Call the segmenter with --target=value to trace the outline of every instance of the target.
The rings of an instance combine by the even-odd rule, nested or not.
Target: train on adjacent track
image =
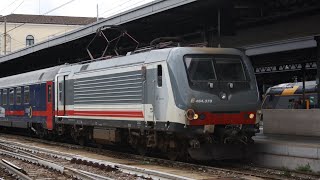
[[[49,137],[70,136],[79,144],[94,142],[101,144],[128,144],[135,148],[141,153],[151,149],[162,152],[172,159],[187,154],[196,159],[222,159],[227,157],[219,155],[226,150],[217,150],[221,146],[225,145],[233,154],[239,154],[240,149],[233,146],[252,144],[252,138],[259,129],[256,114],[259,104],[259,94],[253,69],[249,60],[240,50],[225,48],[174,47],[173,48],[155,49],[108,59],[101,59],[84,63],[68,64],[7,77],[0,78],[0,126],[5,127],[27,129],[42,137]]]
[[[314,81],[306,81],[303,86],[303,82],[285,83],[281,84],[268,88],[268,89],[263,100],[262,107],[262,109],[310,109],[319,108],[318,101],[317,87],[317,83],[314,79]]]

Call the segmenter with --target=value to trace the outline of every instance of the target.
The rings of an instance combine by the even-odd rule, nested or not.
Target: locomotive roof
[[[285,83],[281,84],[271,87],[267,90],[267,94],[278,94],[282,92],[283,90],[292,88],[297,87],[296,93],[302,93],[302,89],[303,83],[301,82],[297,82],[293,83]],[[305,91],[308,92],[315,92],[317,86],[316,81],[306,81],[305,84]]]
[[[13,87],[22,86],[31,84],[35,84],[47,81],[51,81],[54,80],[55,76],[61,67],[64,67],[62,66],[55,66],[57,67],[53,67],[35,71],[25,73],[11,76],[2,78],[0,78],[0,89],[2,88]]]
[[[101,69],[116,68],[120,66],[129,66],[137,64],[146,64],[161,61],[172,60],[176,59],[168,59],[168,56],[172,54],[176,55],[193,54],[222,54],[243,55],[240,50],[229,48],[214,48],[192,47],[175,47],[173,48],[158,49],[129,55],[125,56],[117,57],[105,60],[96,61],[84,64],[68,66],[62,68],[59,73],[67,72],[71,72],[75,73],[86,70],[84,71],[96,70]],[[109,63],[104,63],[107,61]]]
[[[86,71],[102,69],[115,68],[122,66],[130,66],[138,64],[146,64],[151,62],[162,61],[166,60],[170,52],[173,48],[168,48],[164,49],[155,50],[124,56],[122,56],[104,60],[98,60],[96,61],[83,64],[76,64],[71,66],[67,66],[61,69],[59,73],[67,72],[71,72],[76,73],[84,70]]]
[[[26,73],[16,75],[2,78],[0,78],[0,89],[3,88],[21,86],[31,84],[41,83],[42,82],[54,80],[56,74],[65,72],[76,73],[84,70],[86,71],[113,68],[116,68],[122,66],[130,66],[140,64],[146,64],[159,61],[167,61],[171,51],[172,51],[174,55],[178,55],[191,53],[200,54],[206,54],[210,53],[219,54],[230,54],[243,55],[239,50],[227,48],[210,48],[188,47],[176,47],[174,48],[170,48],[153,50],[130,55],[103,60],[91,62],[84,64],[63,65],[49,68]],[[175,61],[175,58],[171,59]]]

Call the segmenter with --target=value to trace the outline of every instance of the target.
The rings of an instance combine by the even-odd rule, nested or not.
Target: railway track
[[[62,175],[63,175],[67,178],[65,179],[73,178],[80,179],[93,180],[97,179],[104,180],[111,180],[111,178],[106,177],[98,175],[85,171],[61,165],[51,161],[44,158],[38,157],[34,155],[30,155],[29,153],[21,151],[21,150],[14,152],[7,150],[0,149],[0,155],[7,156],[26,162],[33,165],[37,165],[53,171],[57,178],[58,177]],[[24,170],[7,161],[3,160],[5,163],[0,164],[8,170],[8,171],[19,179],[28,180],[30,180],[38,177],[37,173],[38,169],[36,171]],[[14,148],[3,144],[0,145],[5,149],[9,149],[14,150]],[[28,175],[32,173],[32,176]],[[53,179],[55,177],[49,177]]]
[[[58,152],[42,148],[32,147],[19,143],[15,143],[8,141],[0,140],[0,147],[8,150],[0,150],[0,155],[4,155],[12,157],[43,166],[49,169],[52,169],[62,174],[66,174],[72,177],[79,179],[84,179],[93,180],[97,179],[102,180],[109,180],[114,179],[79,169],[72,168],[67,166],[60,165],[51,161],[46,159],[51,159],[58,158],[66,161],[63,163],[71,162],[85,165],[90,166],[104,170],[109,169],[132,175],[141,179],[161,179],[168,180],[172,179],[179,180],[189,180],[189,178],[161,172],[119,164],[80,156],[63,153]],[[39,156],[33,154],[38,153]]]
[[[225,176],[237,178],[238,177],[248,177],[266,179],[284,179],[288,178],[293,179],[319,179],[320,177],[319,175],[312,174],[308,174],[293,172],[288,176],[285,171],[264,168],[260,168],[255,166],[246,165],[243,167],[239,167],[242,165],[231,165],[228,168],[214,167],[210,165],[204,165],[191,163],[172,161],[164,159],[152,157],[148,157],[137,155],[95,148],[54,142],[44,140],[40,140],[41,142],[46,144],[64,147],[71,149],[83,149],[103,155],[110,156],[114,156],[125,159],[131,159],[134,161],[143,161],[150,164],[154,164],[159,165],[170,167],[179,167],[183,169],[189,169],[193,171],[215,174],[222,177]],[[0,139],[0,144],[5,144],[8,146],[30,153],[34,153],[45,154],[45,155],[67,160],[71,162],[100,168],[104,168],[108,167],[117,168],[122,171],[128,173],[134,173],[137,175],[157,179],[155,178],[159,178],[159,175],[153,176],[147,176],[143,174],[143,170],[129,166],[108,162],[73,154],[59,152],[37,147],[30,147],[27,145],[15,142],[15,143]],[[23,138],[29,141],[39,141],[39,139],[25,137]],[[151,171],[146,174],[150,175]],[[160,179],[164,178],[163,174]],[[171,179],[168,176],[167,179]],[[155,172],[158,173],[162,172]]]
[[[8,177],[10,175],[17,179],[26,180],[31,180],[33,179],[22,172],[18,170],[20,169],[18,168],[15,166],[14,166],[3,159],[2,160],[1,162],[0,160],[0,167],[2,168],[2,172],[6,171]]]

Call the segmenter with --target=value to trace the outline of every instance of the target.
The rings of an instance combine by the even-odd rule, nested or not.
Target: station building
[[[16,14],[12,14],[0,17],[0,35],[1,33],[0,44],[1,46],[0,55],[4,55],[32,45],[46,40],[49,40],[54,37],[65,33],[85,25],[95,22],[97,18],[81,17],[59,16],[38,15]],[[4,40],[5,36],[6,36],[6,41]],[[6,29],[6,35],[4,33]],[[6,43],[6,45],[3,44]]]

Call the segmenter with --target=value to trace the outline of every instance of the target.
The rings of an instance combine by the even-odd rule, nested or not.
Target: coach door
[[[53,118],[52,120],[53,114],[53,98],[52,93],[53,95],[53,89],[52,85],[53,85],[52,81],[48,82],[47,81],[46,88],[46,108],[48,113],[47,116],[47,129],[52,130],[53,128]]]
[[[144,66],[142,67],[143,85],[143,100],[144,116],[144,120],[147,121],[154,121],[153,109],[154,99],[154,78],[156,77],[151,76],[152,74],[152,70],[146,68],[146,66]]]
[[[56,95],[56,99],[55,97],[57,104],[56,102],[56,107],[57,115],[60,116],[66,116],[66,99],[67,95],[66,86],[66,82],[68,77],[69,76],[65,74],[63,75],[58,75],[56,78]]]

